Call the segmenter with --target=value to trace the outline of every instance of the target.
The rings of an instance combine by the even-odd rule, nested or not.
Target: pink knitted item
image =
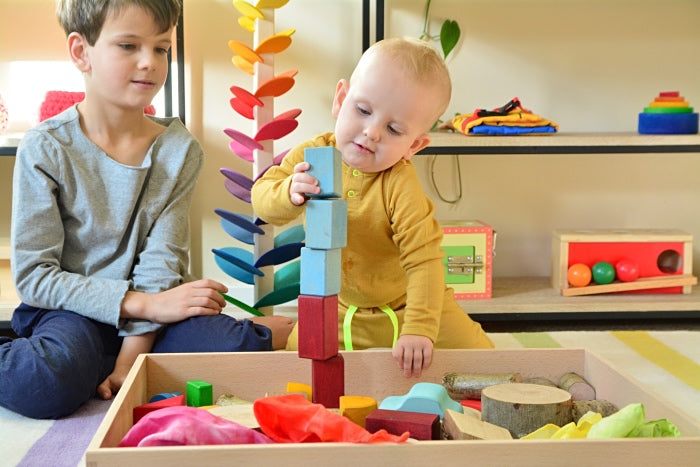
[[[84,98],[84,92],[56,91],[47,91],[45,98],[40,107],[39,118],[40,122],[52,117],[60,113],[75,104],[81,102]],[[144,109],[144,113],[151,115],[155,115],[156,111],[154,105],[149,105]]]

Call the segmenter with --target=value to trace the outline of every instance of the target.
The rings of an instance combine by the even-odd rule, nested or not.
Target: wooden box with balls
[[[692,285],[697,284],[697,278],[692,275],[692,235],[683,231],[672,229],[594,229],[590,230],[554,230],[552,242],[552,287],[560,290],[563,296],[589,295],[603,293],[690,293]]]

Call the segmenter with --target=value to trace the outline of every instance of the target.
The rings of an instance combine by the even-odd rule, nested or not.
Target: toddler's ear
[[[423,133],[415,139],[409,148],[407,152],[403,157],[403,159],[409,160],[413,155],[419,151],[427,146],[431,142],[431,138],[427,133]]]
[[[333,118],[337,118],[341,107],[347,95],[349,87],[349,83],[346,79],[341,79],[337,84],[334,98],[332,108],[332,114]]]

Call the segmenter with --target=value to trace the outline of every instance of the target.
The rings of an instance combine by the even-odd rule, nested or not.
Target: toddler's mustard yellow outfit
[[[352,348],[393,347],[394,327],[385,307],[396,313],[399,334],[422,335],[431,339],[436,348],[492,348],[493,344],[482,329],[455,301],[452,288],[445,288],[442,261],[443,253],[440,247],[443,232],[434,217],[434,206],[424,193],[413,164],[403,159],[392,167],[380,173],[364,173],[343,164],[343,198],[347,200],[348,214],[347,246],[342,250],[341,290],[339,296],[339,349],[345,349],[343,322],[349,306],[358,307],[351,321]],[[336,145],[333,132],[318,136],[292,149],[279,166],[271,167],[252,189],[252,203],[256,215],[274,225],[286,224],[304,212],[304,206],[294,206],[289,199],[289,189],[294,166],[304,160],[304,148]],[[297,350],[297,331],[296,326],[287,344],[287,350]]]

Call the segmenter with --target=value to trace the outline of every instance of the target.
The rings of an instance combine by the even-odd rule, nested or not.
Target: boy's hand
[[[433,343],[428,337],[417,335],[403,335],[398,339],[396,344],[392,351],[392,355],[398,364],[399,368],[403,370],[404,376],[408,378],[412,376],[419,377],[423,369],[428,369],[432,362]]]
[[[299,206],[303,204],[306,200],[305,194],[309,193],[314,194],[320,193],[320,188],[318,185],[318,180],[312,176],[306,173],[310,168],[310,164],[307,162],[301,162],[295,165],[290,186],[290,200],[294,205]]]
[[[208,315],[214,315],[220,313],[225,306],[226,302],[219,292],[227,292],[227,287],[219,282],[209,279],[203,279],[186,283],[169,290],[153,294],[131,291],[126,294],[122,302],[121,318],[129,318],[146,319],[153,322],[163,324],[178,322],[193,316]]]
[[[107,400],[111,399],[119,390],[123,384],[130,369],[130,366],[124,366],[116,365],[112,373],[97,387],[97,392],[100,398]]]

